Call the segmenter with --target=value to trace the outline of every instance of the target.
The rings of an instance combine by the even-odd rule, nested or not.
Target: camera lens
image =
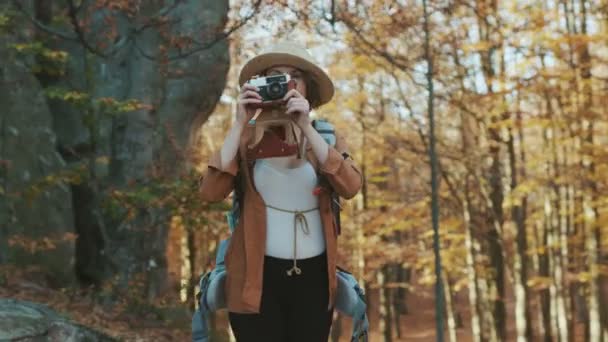
[[[268,93],[269,97],[274,99],[277,98],[281,97],[282,93],[281,95],[282,88],[280,83],[276,82],[274,82],[268,86]]]

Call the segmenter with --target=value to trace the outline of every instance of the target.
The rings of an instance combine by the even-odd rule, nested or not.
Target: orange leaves
[[[134,16],[140,11],[140,7],[143,0],[97,0],[93,6],[97,9],[105,9],[113,11],[120,11],[125,13],[130,16]]]
[[[532,277],[528,280],[527,285],[530,289],[535,290],[540,290],[547,289],[551,286],[553,282],[553,278],[551,277],[536,276]]]
[[[33,238],[25,235],[13,235],[8,238],[8,246],[14,247],[22,249],[31,254],[34,254],[40,252],[48,251],[56,249],[58,244],[67,243],[73,243],[76,239],[78,235],[68,232],[59,237],[54,238],[50,237]]]
[[[184,50],[188,49],[192,47],[194,42],[193,38],[190,36],[185,35],[181,36],[173,35],[169,37],[169,44],[170,46],[179,50]]]

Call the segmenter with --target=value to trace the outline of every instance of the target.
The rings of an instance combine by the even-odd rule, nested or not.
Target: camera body
[[[264,76],[254,76],[248,83],[259,88],[258,92],[262,99],[262,103],[258,106],[263,107],[270,107],[282,104],[282,99],[288,91],[295,88],[295,81],[291,80],[290,74],[280,74],[282,75]]]
[[[299,153],[299,145],[294,132],[293,127],[294,123],[292,115],[285,115],[285,107],[286,101],[282,100],[289,90],[296,89],[296,81],[287,74],[267,76],[255,76],[247,82],[258,88],[258,93],[261,97],[262,102],[247,104],[251,108],[262,109],[249,121],[248,125],[253,128],[253,133],[248,143],[248,159],[253,160],[257,159],[292,155]]]

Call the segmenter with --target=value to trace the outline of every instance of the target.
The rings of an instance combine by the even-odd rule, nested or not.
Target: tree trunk
[[[403,268],[400,263],[396,263],[392,265],[393,270],[392,271],[394,282],[396,286],[392,288],[392,303],[391,310],[397,339],[401,339],[401,330],[400,319],[404,299],[401,294],[403,287]],[[401,242],[400,236],[400,232],[396,232],[397,236],[397,244]]]
[[[462,214],[465,232],[466,265],[467,285],[471,322],[472,338],[473,342],[480,342],[486,339],[482,339],[482,317],[480,317],[480,309],[481,305],[479,296],[478,271],[476,246],[477,244],[474,237],[472,216],[473,218],[470,194],[471,185],[470,182],[471,177],[465,177]],[[461,122],[462,152],[466,156],[476,144],[475,139],[468,133],[473,130],[474,125],[473,118],[460,112]],[[459,64],[456,52],[454,57],[458,66]]]
[[[558,129],[556,116],[558,112],[554,107],[548,92],[546,90],[546,115],[551,125],[544,130],[543,139],[545,146],[550,152],[551,160],[546,163],[546,174],[550,176],[549,186],[551,192],[547,194],[549,203],[546,209],[546,217],[549,227],[549,255],[552,259],[553,279],[551,289],[555,320],[555,328],[554,332],[558,334],[559,341],[568,342],[569,338],[568,321],[569,314],[567,302],[568,295],[564,277],[568,258],[568,229],[564,217],[566,210],[562,197],[562,178],[560,154],[557,141],[561,136],[561,130]],[[543,56],[540,63],[545,66]]]
[[[513,261],[514,290],[515,298],[515,314],[517,338],[518,342],[532,341],[531,317],[528,303],[529,293],[527,285],[528,278],[527,271],[528,264],[527,249],[527,241],[525,225],[526,207],[526,195],[521,198],[514,199],[514,203],[511,210],[512,219],[516,227],[515,250]],[[511,191],[514,191],[518,185],[518,176],[520,173],[518,168],[513,134],[510,128],[508,146],[510,164],[511,182]],[[525,164],[524,152],[523,131],[521,123],[521,114],[518,110],[516,114],[516,119],[519,136],[520,155],[522,159],[520,163]],[[525,173],[522,168],[521,176],[525,178]]]
[[[484,120],[489,121],[487,132],[489,139],[488,153],[491,160],[491,165],[487,175],[489,190],[489,203],[487,203],[486,214],[487,240],[490,263],[493,272],[492,277],[488,283],[488,288],[492,294],[492,313],[495,326],[496,338],[502,341],[506,340],[506,321],[504,265],[505,264],[501,233],[504,221],[503,204],[504,197],[503,190],[503,184],[501,176],[502,167],[501,162],[501,148],[503,144],[497,125],[500,117],[494,115]],[[496,28],[492,23],[500,18],[497,14],[497,2],[479,0],[475,4],[477,8],[477,27],[479,40],[493,45],[480,53],[482,70],[488,94],[493,94],[495,90],[495,78],[502,75],[503,70],[499,70],[494,61],[496,54],[500,53],[502,42],[496,42],[493,33]],[[492,16],[493,20],[488,20],[488,16]]]
[[[377,281],[379,288],[379,331],[382,337],[382,342],[392,342],[391,329],[391,324],[390,313],[388,309],[390,305],[386,285],[386,281],[384,268],[377,271]]]
[[[195,289],[198,284],[198,282],[200,275],[196,271],[196,264],[197,246],[194,231],[186,226],[185,232],[187,241],[188,259],[189,277],[187,287],[187,301],[192,309],[196,309],[196,296]]]
[[[588,302],[589,306],[589,333],[591,342],[600,342],[602,338],[602,323],[600,315],[599,298],[599,272],[598,268],[599,256],[599,245],[601,241],[600,231],[598,222],[599,218],[598,202],[599,194],[598,187],[595,180],[597,176],[595,170],[595,162],[592,156],[584,156],[587,162],[583,164],[585,172],[584,189],[585,193],[583,201],[584,218],[586,231],[586,243],[590,278]],[[592,62],[588,44],[586,42],[578,49],[581,71],[583,100],[583,132],[585,132],[585,143],[590,147],[594,146],[594,126],[595,116],[593,112],[593,91],[591,85],[591,72]],[[582,35],[587,35],[587,7],[586,0],[580,0],[580,6],[581,18],[580,22]]]
[[[536,251],[540,250],[540,254],[538,257],[538,275],[544,279],[550,279],[549,258],[547,248],[548,245],[547,240],[548,231],[547,233],[546,221],[537,225]],[[549,288],[544,288],[539,291],[540,301],[540,331],[542,331],[543,341],[548,342],[553,342],[553,334],[551,316],[551,298]]]
[[[493,300],[493,311],[496,328],[497,336],[500,341],[506,340],[506,320],[505,293],[504,266],[505,262],[503,252],[502,243],[501,228],[503,224],[503,212],[502,208],[504,195],[503,194],[503,186],[501,178],[500,151],[499,147],[502,143],[498,133],[491,129],[490,136],[492,141],[490,149],[490,154],[492,157],[492,163],[489,176],[491,206],[487,209],[490,211],[487,216],[489,253],[491,267],[494,272],[491,286],[495,288],[495,292],[496,296]]]
[[[466,265],[468,280],[468,286],[469,304],[471,315],[471,325],[473,342],[482,342],[482,327],[479,313],[479,309],[480,304],[478,298],[478,294],[479,292],[477,279],[478,279],[476,263],[476,254],[475,252],[472,231],[471,216],[469,210],[469,201],[467,197],[464,202],[465,204],[463,212],[463,217],[466,231],[465,234],[466,260]]]
[[[456,318],[453,302],[452,291],[452,287],[447,274],[447,271],[444,270],[442,273],[444,287],[444,291],[446,307],[446,314],[448,331],[449,337],[451,342],[457,342],[456,331]]]

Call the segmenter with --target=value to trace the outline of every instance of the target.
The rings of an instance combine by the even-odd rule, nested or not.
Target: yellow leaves
[[[542,290],[547,289],[554,283],[554,279],[549,276],[534,276],[529,279],[527,283],[528,287],[533,290]],[[585,283],[589,283],[593,277],[591,271],[582,271],[574,273],[567,273],[566,277],[568,282]],[[599,265],[599,274],[608,275],[608,266],[604,265]]]
[[[67,102],[73,102],[75,103],[80,102],[89,98],[89,95],[85,93],[76,91],[69,91],[65,93],[64,93],[62,97],[63,100]]]
[[[120,101],[110,97],[104,97],[93,99],[91,99],[90,94],[76,90],[68,90],[64,88],[56,87],[50,87],[45,89],[45,93],[48,98],[53,99],[61,100],[83,109],[95,109],[101,114],[112,116],[119,114],[132,112],[139,110],[150,110],[154,107],[135,99],[131,99]]]
[[[461,48],[464,53],[487,51],[491,46],[491,42],[487,41],[478,41],[480,42],[476,42],[465,44],[463,44],[462,48]]]
[[[113,98],[104,97],[95,100],[95,104],[97,104],[102,110],[110,115],[112,115],[131,112],[139,110],[150,110],[154,108],[150,105],[145,104],[137,100],[133,99],[123,101],[119,101]]]
[[[466,277],[461,277],[460,279],[456,279],[458,280],[451,286],[453,287],[453,291],[457,292],[459,291],[466,286],[468,286],[468,278]]]
[[[330,65],[329,70],[332,76],[337,80],[351,80],[355,79],[359,76],[370,74],[377,71],[378,67],[374,61],[369,56],[353,53],[346,52],[334,57],[334,62]]]
[[[353,67],[356,69],[357,73],[363,74],[370,73],[376,70],[376,66],[374,64],[370,59],[368,56],[360,55],[355,55],[352,60],[353,62]]]
[[[4,29],[9,27],[11,20],[11,18],[7,15],[4,13],[0,13],[0,30]]]
[[[53,99],[65,101],[69,103],[77,106],[81,106],[86,105],[89,101],[89,94],[83,92],[72,90],[67,90],[63,88],[55,87],[45,88],[45,93],[48,98]]]
[[[42,51],[42,55],[48,59],[51,60],[63,63],[67,62],[69,56],[67,52],[58,50],[53,50],[45,49]]]
[[[34,43],[30,43],[26,44],[14,44],[13,47],[16,51],[21,52],[25,52],[31,50],[32,50],[35,48],[41,47],[41,45],[39,42],[38,44]]]
[[[530,178],[524,180],[510,193],[505,197],[505,201],[502,205],[506,208],[510,208],[514,206],[521,206],[523,199],[538,189],[540,185],[536,179]]]
[[[353,110],[354,111],[358,111],[360,107],[368,101],[368,94],[363,92],[355,92],[357,93],[350,94],[350,96],[346,99],[345,103],[345,107]]]
[[[41,194],[46,191],[52,190],[55,187],[67,184],[79,184],[85,176],[86,172],[83,164],[80,165],[56,171],[56,172],[47,174],[39,179],[37,179],[27,186],[23,191],[16,193],[9,193],[9,196],[18,196],[22,197],[30,204]]]
[[[553,279],[551,277],[535,276],[528,279],[527,284],[528,287],[533,290],[539,290],[548,289],[551,285],[553,283]]]
[[[107,156],[101,156],[96,158],[96,162],[103,165],[108,165],[110,160],[111,159]]]
[[[31,65],[32,72],[46,74],[54,76],[63,76],[65,73],[65,69],[69,56],[67,52],[60,50],[56,50],[50,49],[45,46],[39,41],[28,43],[20,43],[12,44],[11,47],[22,57],[28,56],[35,57],[35,64]]]

